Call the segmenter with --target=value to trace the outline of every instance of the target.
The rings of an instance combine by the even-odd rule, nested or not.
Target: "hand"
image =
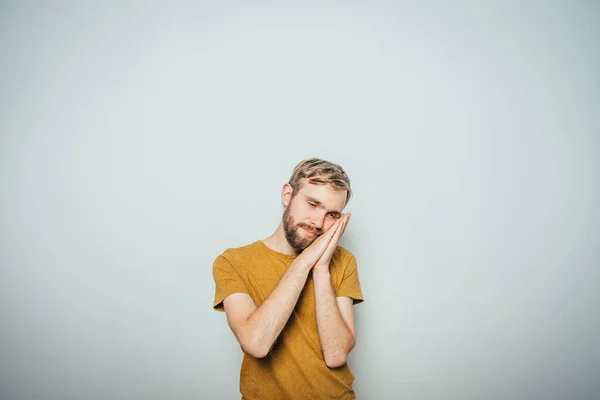
[[[336,230],[328,244],[327,248],[325,250],[322,254],[320,258],[316,263],[315,267],[315,271],[328,271],[330,262],[334,252],[337,247],[338,242],[340,238],[344,232],[350,220],[351,214],[345,214],[340,217],[332,227],[336,227]]]
[[[308,268],[312,268],[322,256],[336,232],[339,225],[339,218],[328,230],[319,237],[298,256],[294,262],[300,263]]]

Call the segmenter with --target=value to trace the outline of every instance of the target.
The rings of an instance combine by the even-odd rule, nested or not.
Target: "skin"
[[[283,186],[281,198],[286,209],[281,223],[275,232],[263,241],[271,249],[286,254],[299,254],[282,277],[274,289],[260,307],[257,307],[251,297],[244,293],[231,294],[224,301],[224,307],[229,325],[245,352],[257,358],[265,357],[287,322],[297,302],[311,269],[313,270],[318,332],[325,362],[328,367],[333,368],[344,365],[348,354],[354,346],[356,339],[352,307],[353,299],[346,297],[335,297],[329,274],[330,261],[339,240],[346,228],[351,214],[343,214],[347,191],[337,190],[327,185],[314,185],[304,181],[297,195],[292,197],[293,190],[288,183]],[[285,230],[287,217],[287,236]],[[293,239],[291,244],[288,238]]]

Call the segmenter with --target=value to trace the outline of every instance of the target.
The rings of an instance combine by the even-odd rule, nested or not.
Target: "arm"
[[[266,356],[287,322],[296,304],[307,279],[309,272],[327,249],[336,229],[330,229],[316,240],[297,257],[284,274],[276,286],[261,305],[257,308],[251,297],[244,293],[234,293],[225,298],[223,303],[229,325],[235,336],[245,352],[257,358],[261,358]]]
[[[317,323],[320,341],[323,352],[326,365],[331,368],[342,366],[346,361],[347,356],[354,346],[356,342],[356,338],[352,308],[353,299],[346,297],[335,298],[328,269],[314,274],[314,278],[316,305]]]
[[[347,297],[335,298],[329,271],[329,265],[337,244],[347,225],[350,215],[346,213],[336,223],[336,231],[326,250],[315,266],[313,272],[315,291],[317,323],[320,341],[326,365],[331,368],[342,366],[346,361],[347,356],[354,346],[356,341],[352,308],[353,300]]]
[[[236,293],[229,296],[224,300],[224,307],[229,325],[245,352],[257,358],[265,357],[285,325],[294,308],[306,281],[311,266],[294,262],[288,269],[266,300],[257,308],[251,297],[244,293]]]

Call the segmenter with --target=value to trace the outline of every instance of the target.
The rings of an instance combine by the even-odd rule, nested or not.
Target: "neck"
[[[284,254],[293,255],[297,254],[296,250],[290,245],[286,238],[284,229],[282,221],[273,234],[267,238],[263,239],[263,243],[273,250]]]

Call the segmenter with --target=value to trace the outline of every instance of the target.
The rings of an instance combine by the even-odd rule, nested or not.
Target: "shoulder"
[[[347,249],[341,246],[337,246],[332,257],[332,261],[330,265],[330,271],[340,271],[343,275],[348,266],[356,263],[354,254]]]
[[[245,260],[252,258],[256,254],[259,249],[259,245],[258,240],[249,244],[239,247],[228,248],[221,253],[216,258],[215,262],[226,260],[230,265],[236,265],[243,264]]]
[[[353,253],[347,249],[343,247],[338,245],[335,251],[334,250],[334,255],[333,257],[343,264],[345,265],[353,259],[355,259],[355,257]]]
[[[221,253],[220,256],[229,257],[234,257],[247,255],[255,253],[257,250],[258,244],[258,240],[249,244],[240,247],[236,247],[228,248]]]

